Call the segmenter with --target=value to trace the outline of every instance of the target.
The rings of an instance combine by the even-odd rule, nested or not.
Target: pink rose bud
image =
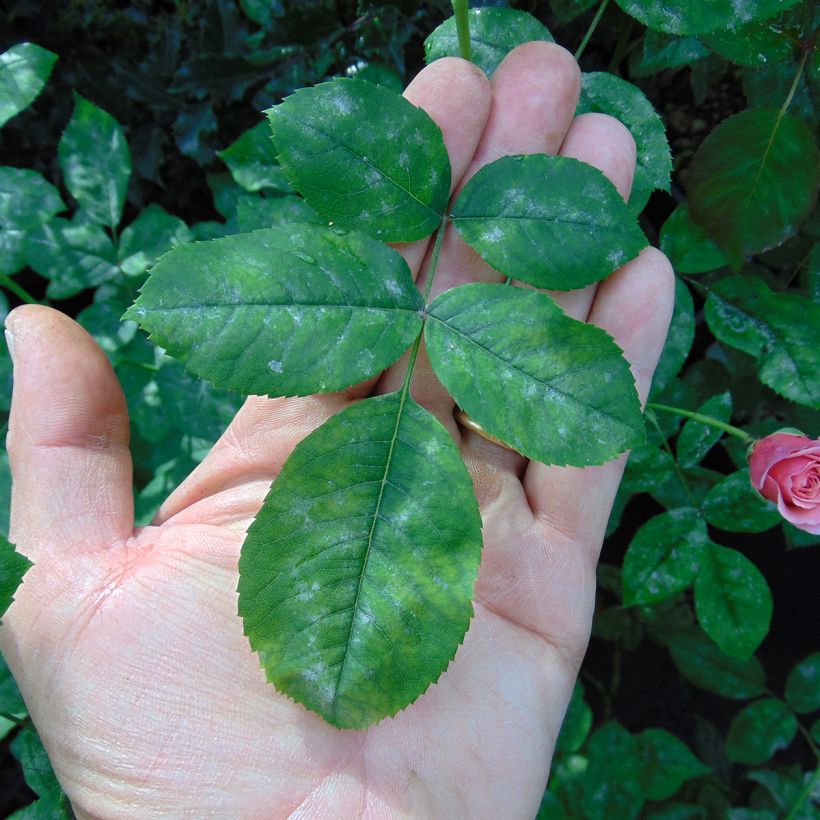
[[[780,514],[793,525],[815,535],[820,534],[820,439],[811,440],[804,435],[783,431],[765,437],[754,444],[749,455],[750,476],[752,485],[765,498],[777,503]]]

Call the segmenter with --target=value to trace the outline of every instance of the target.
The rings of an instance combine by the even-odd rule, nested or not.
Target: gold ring
[[[517,452],[514,448],[489,433],[477,422],[470,417],[465,411],[456,406],[454,417],[457,423],[465,429],[475,433],[490,442],[496,445],[512,452]]]

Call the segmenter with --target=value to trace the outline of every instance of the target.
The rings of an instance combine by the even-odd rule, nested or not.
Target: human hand
[[[475,619],[453,663],[437,682],[409,708],[365,731],[337,730],[270,687],[244,636],[236,602],[237,562],[243,535],[288,454],[307,433],[357,398],[398,388],[403,375],[403,360],[373,382],[339,394],[301,399],[250,398],[204,462],[163,506],[153,525],[134,531],[126,400],[102,352],[77,324],[46,307],[24,307],[7,319],[14,351],[15,383],[8,444],[14,480],[11,539],[34,563],[4,620],[2,646],[63,786],[80,817],[342,817],[375,816],[525,818],[534,816],[544,787],[553,747],[588,639],[593,605],[597,555],[625,459],[583,470],[534,464],[455,424],[453,403],[421,355],[412,394],[447,426],[461,448],[474,480],[484,522],[484,550],[475,599]],[[441,60],[420,72],[405,94],[438,122],[445,136],[457,189],[483,164],[509,153],[559,152],[598,166],[626,197],[635,165],[635,146],[624,126],[600,114],[573,117],[580,82],[576,63],[563,49],[543,42],[516,48],[488,82],[475,67],[456,59]],[[625,351],[644,399],[666,334],[672,303],[672,273],[660,252],[648,250],[603,283],[556,297],[569,314],[604,327]],[[451,230],[445,238],[433,294],[463,282],[500,279]],[[425,241],[400,248],[417,276],[430,249]]]

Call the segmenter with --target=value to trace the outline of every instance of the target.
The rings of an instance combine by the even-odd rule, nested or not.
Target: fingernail
[[[14,340],[12,334],[8,328],[4,328],[4,332],[6,343],[12,363],[14,365]]]

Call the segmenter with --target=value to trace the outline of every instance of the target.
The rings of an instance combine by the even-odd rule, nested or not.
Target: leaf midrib
[[[176,305],[148,307],[137,303],[136,308],[141,309],[144,313],[174,311],[194,311],[212,308],[235,308],[233,309],[256,307],[281,308],[323,308],[329,310],[360,310],[395,313],[422,314],[422,309],[401,307],[385,307],[370,305],[335,304],[320,302],[286,302],[248,301],[247,302],[201,303],[194,305]]]
[[[335,718],[337,718],[338,695],[350,653],[350,646],[353,638],[354,626],[357,617],[360,598],[369,559],[372,549],[374,535],[377,522],[381,519],[380,512],[386,488],[389,483],[388,479],[398,433],[408,394],[409,381],[402,390],[399,403],[393,432],[391,436],[383,475],[380,483],[378,495],[367,540],[367,544],[357,587],[355,599],[352,608],[352,615],[342,661],[334,690],[333,709]]]
[[[484,221],[490,220],[495,221],[500,221],[505,220],[567,225],[582,227],[604,229],[613,229],[617,230],[619,226],[600,222],[585,222],[581,221],[556,218],[524,216],[522,215],[501,215],[497,214],[487,215],[463,215],[453,214],[453,219],[456,224],[461,220],[467,221],[471,220]]]

